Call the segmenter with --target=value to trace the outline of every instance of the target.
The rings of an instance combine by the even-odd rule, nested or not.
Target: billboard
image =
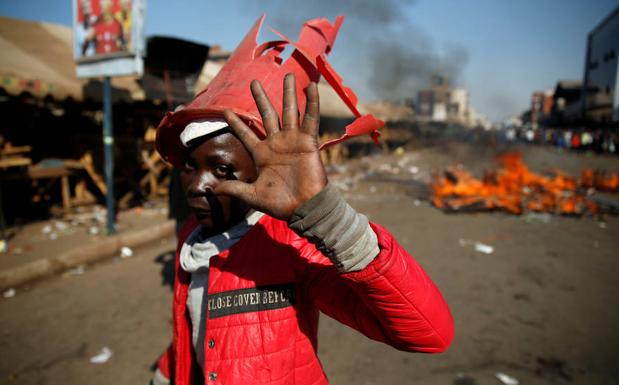
[[[73,9],[74,55],[77,65],[77,77],[141,75],[143,70],[144,43],[143,26],[145,0],[73,0]]]

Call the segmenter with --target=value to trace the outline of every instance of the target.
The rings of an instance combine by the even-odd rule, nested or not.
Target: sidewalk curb
[[[0,291],[13,287],[19,286],[32,281],[55,274],[80,265],[94,262],[109,257],[118,253],[120,248],[124,246],[131,247],[136,247],[174,234],[176,223],[172,220],[166,220],[165,222],[138,230],[122,234],[117,234],[96,242],[66,251],[59,255],[30,262],[20,266],[0,270]]]

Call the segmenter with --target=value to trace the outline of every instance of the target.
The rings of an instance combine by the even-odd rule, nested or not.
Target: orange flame
[[[595,172],[589,169],[583,171],[580,182],[558,170],[551,177],[531,172],[524,162],[520,153],[512,152],[500,155],[496,158],[503,168],[487,174],[481,179],[477,179],[463,168],[447,169],[443,176],[436,177],[431,185],[433,192],[432,202],[436,207],[449,211],[490,210],[503,210],[513,214],[520,214],[524,211],[545,212],[569,215],[597,214],[598,210],[597,204],[587,199],[585,193],[586,188],[593,188],[603,191],[617,191],[619,187],[619,173],[609,173]]]

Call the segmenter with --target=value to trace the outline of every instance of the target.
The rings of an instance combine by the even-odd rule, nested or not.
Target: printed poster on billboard
[[[74,18],[74,55],[77,65],[77,77],[142,75],[143,69],[144,41],[143,27],[145,0],[73,0]]]

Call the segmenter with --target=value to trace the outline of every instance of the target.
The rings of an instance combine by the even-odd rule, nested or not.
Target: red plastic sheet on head
[[[268,42],[257,45],[256,40],[264,19],[264,15],[257,21],[210,84],[183,110],[167,114],[159,125],[157,136],[157,148],[164,159],[175,165],[182,165],[185,148],[180,141],[179,134],[190,121],[207,118],[222,118],[224,109],[230,109],[242,118],[260,137],[264,137],[265,133],[260,116],[251,94],[249,85],[252,80],[259,80],[280,117],[283,99],[282,87],[284,76],[289,73],[295,73],[297,85],[297,97],[300,114],[304,113],[306,101],[305,89],[312,82],[318,82],[322,75],[354,115],[355,120],[345,128],[345,132],[341,137],[322,144],[321,149],[341,142],[352,137],[367,134],[376,142],[379,135],[379,130],[385,123],[371,115],[361,115],[357,107],[357,98],[353,91],[344,85],[341,78],[326,60],[326,55],[331,51],[340,27],[343,21],[343,16],[338,16],[333,24],[324,18],[308,20],[302,27],[298,41],[294,42],[275,30],[282,39]],[[284,62],[280,55],[288,43],[297,49]]]

